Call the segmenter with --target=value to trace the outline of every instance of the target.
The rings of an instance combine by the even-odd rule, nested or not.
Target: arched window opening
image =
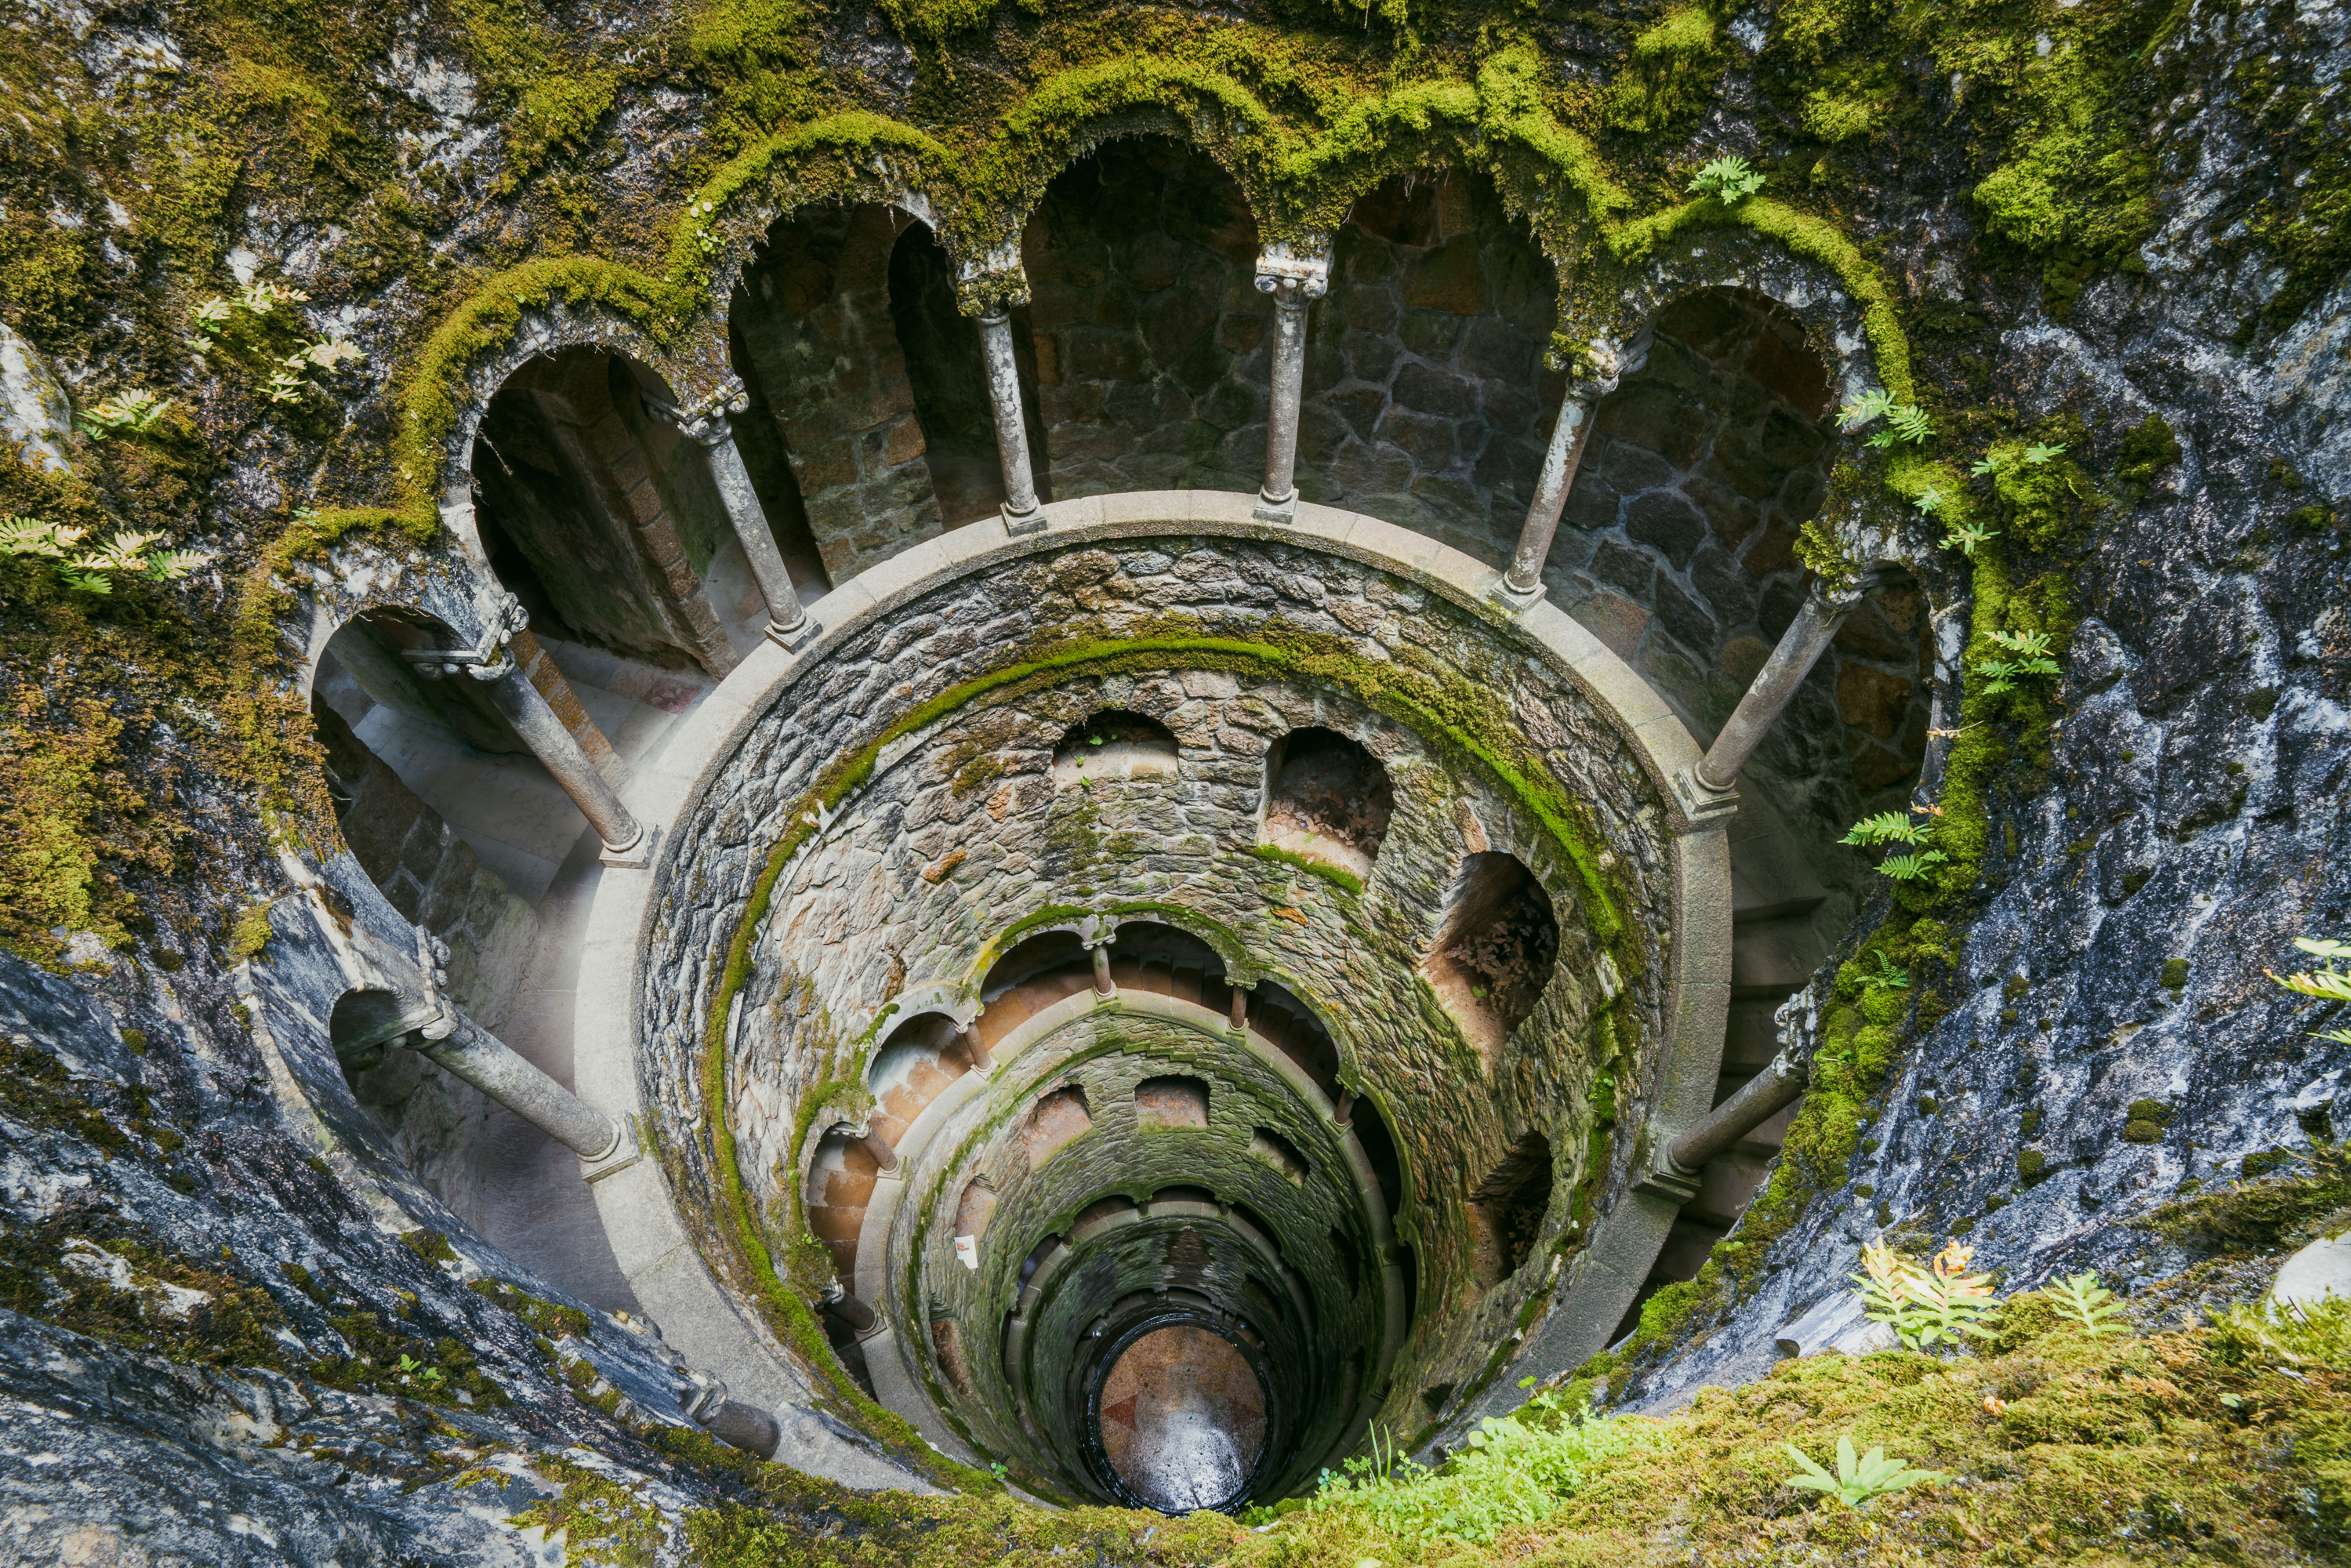
[[[1512,854],[1492,851],[1469,856],[1456,882],[1449,910],[1431,956],[1422,965],[1422,973],[1489,1070],[1498,1066],[1511,1034],[1533,1010],[1552,976],[1558,949],[1558,929],[1550,897],[1530,871]]]
[[[1022,1127],[1021,1143],[1031,1170],[1040,1169],[1064,1148],[1091,1129],[1092,1120],[1083,1087],[1072,1084],[1048,1093],[1038,1101]]]
[[[1257,1127],[1252,1130],[1249,1149],[1250,1155],[1267,1165],[1292,1185],[1302,1187],[1312,1172],[1307,1158],[1288,1139],[1271,1128]]]
[[[1384,1111],[1368,1095],[1363,1095],[1355,1102],[1351,1126],[1381,1190],[1386,1212],[1392,1218],[1398,1213],[1405,1197],[1405,1171],[1398,1145]]]
[[[729,302],[730,357],[751,403],[735,421],[738,445],[798,585],[844,580],[942,528],[925,434],[893,305],[892,260],[903,233],[920,225],[896,208],[876,204],[821,204],[799,208],[773,224]]]
[[[503,1028],[531,959],[541,925],[532,907],[588,825],[557,783],[523,748],[473,681],[423,681],[400,656],[402,647],[444,646],[453,640],[438,628],[384,617],[357,619],[341,629],[320,657],[313,680],[311,711],[328,788],[343,839],[361,868],[403,918],[423,925],[449,946],[447,996],[460,1009],[494,1033]],[[517,799],[531,810],[513,813]]]
[[[1293,993],[1272,980],[1259,980],[1249,997],[1248,1016],[1249,1028],[1295,1064],[1327,1094],[1335,1094],[1341,1063],[1338,1050],[1320,1017]]]
[[[1209,1091],[1207,1082],[1196,1078],[1170,1076],[1147,1079],[1136,1085],[1134,1099],[1138,1124],[1143,1127],[1206,1130],[1209,1122]]]
[[[913,1123],[951,1083],[973,1069],[956,1020],[942,1013],[920,1013],[898,1022],[874,1054],[866,1080],[876,1099],[873,1130],[894,1145]]]
[[[1172,779],[1178,775],[1178,746],[1173,735],[1164,725],[1144,716],[1123,710],[1106,708],[1070,727],[1054,749],[1052,773],[1057,788],[1090,788],[1133,779]]]
[[[732,551],[735,576],[748,580],[737,541],[702,450],[657,410],[672,399],[671,391],[632,361],[601,350],[575,347],[527,362],[493,397],[476,434],[472,468],[478,493],[475,521],[493,570],[529,612],[538,635],[597,649],[660,670],[692,670],[714,678],[725,675],[765,632],[765,610],[715,601],[705,590],[716,560]]]
[[[837,1278],[845,1286],[853,1287],[858,1249],[865,1212],[880,1174],[877,1160],[862,1141],[848,1132],[834,1129],[820,1137],[803,1188],[803,1203],[809,1231],[823,1243],[832,1259]]]
[[[1231,992],[1224,980],[1225,962],[1205,941],[1179,928],[1157,921],[1131,921],[1119,925],[1111,953],[1112,979],[1123,990],[1139,990],[1197,1004],[1221,1016],[1228,1016]]]
[[[1036,403],[1048,444],[1037,449],[1037,463],[1061,497],[1193,486],[1253,491],[1262,477],[1270,301],[1253,286],[1259,236],[1245,198],[1231,178],[1202,150],[1178,139],[1146,135],[1108,141],[1051,180],[1023,235],[1023,261],[1033,296],[1027,311],[1036,353]]]
[[[1267,805],[1260,841],[1368,877],[1385,835],[1394,807],[1393,789],[1385,768],[1358,742],[1322,727],[1294,729],[1276,742],[1267,759]]]
[[[1525,1264],[1544,1223],[1552,1197],[1553,1170],[1551,1145],[1540,1132],[1530,1132],[1515,1143],[1504,1157],[1471,1194],[1468,1205],[1468,1222],[1473,1246],[1473,1277],[1481,1288],[1498,1284],[1512,1276]]]

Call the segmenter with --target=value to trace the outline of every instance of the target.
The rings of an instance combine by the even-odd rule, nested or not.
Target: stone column
[[[732,1399],[724,1382],[701,1373],[692,1373],[681,1392],[680,1404],[684,1412],[718,1439],[762,1459],[771,1458],[781,1443],[781,1425],[768,1412]]]
[[[1797,614],[1694,772],[1697,782],[1707,790],[1724,794],[1732,789],[1742,768],[1782,714],[1850,612],[1859,604],[1871,584],[1866,578],[1839,589],[1817,580]]]
[[[567,1146],[590,1165],[607,1160],[620,1151],[625,1135],[622,1124],[581,1101],[556,1081],[460,1013],[443,995],[449,948],[423,925],[414,926],[420,998],[403,995],[396,1030],[422,1019],[402,1042]]]
[[[1254,514],[1259,520],[1286,522],[1294,515],[1297,495],[1294,480],[1303,379],[1308,302],[1328,291],[1329,255],[1302,254],[1276,244],[1261,253],[1255,277],[1257,289],[1273,295],[1276,306],[1275,336],[1267,428],[1266,475]]]
[[[992,1071],[992,1057],[980,1033],[976,1020],[959,1025],[959,1035],[967,1053],[975,1070],[982,1073]]]
[[[835,1281],[828,1285],[820,1299],[820,1307],[839,1319],[860,1335],[872,1332],[878,1320],[872,1308]]]
[[[619,1124],[583,1102],[486,1030],[460,1015],[447,1038],[419,1046],[420,1053],[567,1146],[586,1161],[596,1162],[614,1153],[622,1139]]]
[[[1501,584],[1508,594],[1531,601],[1543,592],[1541,575],[1592,426],[1595,400],[1572,387],[1563,399],[1530,509],[1522,528],[1514,559]]]
[[[900,1163],[892,1145],[868,1124],[848,1129],[875,1160],[882,1173],[888,1174],[895,1172]]]
[[[1802,1096],[1809,1081],[1805,1064],[1782,1051],[1769,1066],[1671,1144],[1667,1158],[1677,1170],[1695,1174],[1700,1167]]]
[[[1116,995],[1116,988],[1111,974],[1108,943],[1093,945],[1091,950],[1093,986],[1096,992],[1105,998]]]
[[[1003,515],[1007,531],[1017,535],[1033,532],[1044,527],[1032,473],[1008,311],[999,308],[977,318],[1006,493]]]
[[[548,770],[601,836],[607,865],[643,866],[645,831],[513,657],[508,644],[513,635],[528,627],[528,614],[511,593],[500,593],[496,620],[478,648],[405,650],[402,656],[425,678],[443,678],[461,672],[488,686],[490,699],[517,736]]]
[[[1248,1022],[1248,1004],[1249,992],[1232,977],[1228,975],[1226,979],[1231,993],[1228,1019],[1228,1028],[1236,1033],[1245,1032]]]
[[[815,632],[799,602],[789,571],[776,543],[762,507],[732,436],[731,416],[748,408],[748,393],[739,381],[730,380],[712,393],[684,408],[653,405],[657,413],[675,423],[683,434],[705,450],[711,475],[730,524],[741,544],[770,617],[766,635],[787,649],[803,644]]]

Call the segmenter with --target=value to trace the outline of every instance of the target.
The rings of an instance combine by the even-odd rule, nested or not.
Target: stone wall
[[[1474,172],[1440,171],[1384,184],[1358,200],[1335,237],[1330,292],[1311,307],[1297,480],[1301,496],[1417,529],[1495,566],[1509,560],[1526,512],[1563,380],[1541,365],[1556,311],[1554,272],[1522,225],[1508,216],[1490,183]]]
[[[1022,256],[1032,296],[1027,312],[1036,359],[1036,405],[1045,438],[1038,465],[1055,497],[1187,486],[1254,491],[1262,479],[1270,349],[1263,346],[1273,305],[1253,287],[1257,231],[1241,192],[1203,152],[1161,137],[1113,141],[1055,178],[1023,234]]]
[[[944,525],[892,296],[892,255],[912,220],[893,207],[826,205],[808,208],[777,224],[729,303],[734,364],[751,396],[751,407],[736,421],[738,445],[787,555],[820,558],[825,581],[839,581],[937,531]]]

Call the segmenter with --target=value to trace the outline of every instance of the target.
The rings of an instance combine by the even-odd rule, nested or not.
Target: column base
[[[1016,513],[1008,507],[1000,510],[1005,531],[1010,537],[1023,537],[1043,531],[1048,524],[1044,508],[1040,505],[1024,513]]]
[[[1252,515],[1256,521],[1286,524],[1294,522],[1298,494],[1294,489],[1287,497],[1276,499],[1268,496],[1261,490],[1257,497]]]
[[[803,616],[798,623],[789,628],[771,619],[764,632],[768,640],[788,650],[795,651],[806,645],[820,634],[821,628],[812,619]]]
[[[1515,612],[1522,612],[1545,598],[1547,590],[1540,583],[1523,591],[1512,587],[1506,574],[1498,578],[1489,591],[1488,597]]]
[[[641,1163],[643,1155],[626,1118],[615,1118],[620,1127],[620,1134],[611,1148],[594,1159],[580,1158],[582,1178],[591,1184]]]
[[[1684,1170],[1674,1165],[1668,1155],[1660,1154],[1645,1176],[1634,1185],[1634,1190],[1666,1197],[1678,1206],[1687,1204],[1694,1198],[1700,1186],[1700,1174]]]
[[[1672,784],[1684,813],[1691,826],[1698,827],[1736,814],[1740,798],[1735,788],[1719,789],[1702,780],[1694,768],[1678,770],[1672,775]]]
[[[603,866],[614,869],[643,869],[650,865],[658,835],[656,829],[644,828],[633,843],[621,848],[606,845],[599,856]]]

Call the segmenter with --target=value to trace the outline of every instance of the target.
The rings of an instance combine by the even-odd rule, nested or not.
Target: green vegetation
[[[1901,1461],[1886,1458],[1883,1448],[1873,1448],[1857,1459],[1851,1437],[1840,1436],[1837,1442],[1837,1470],[1833,1474],[1792,1444],[1787,1445],[1787,1452],[1802,1467],[1800,1474],[1789,1478],[1786,1484],[1794,1489],[1816,1490],[1836,1499],[1849,1509],[1860,1510],[1878,1497],[1949,1479],[1940,1472],[1906,1468]]]
[[[1259,843],[1249,847],[1247,853],[1268,862],[1290,867],[1317,876],[1351,895],[1360,895],[1364,888],[1363,879],[1353,872],[1311,856],[1273,845]]]

